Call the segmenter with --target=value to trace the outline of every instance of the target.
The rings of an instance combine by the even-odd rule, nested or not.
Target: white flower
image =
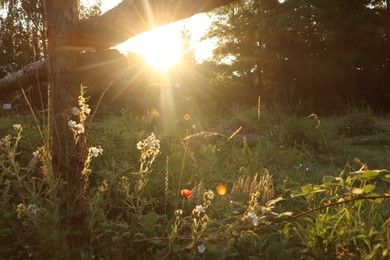
[[[33,156],[36,157],[38,157],[40,153],[39,150],[35,150],[37,151],[33,152]]]
[[[197,248],[199,253],[202,254],[205,252],[206,248],[204,244],[200,244],[202,245],[198,245]]]
[[[79,123],[80,124],[76,124],[74,127],[78,134],[84,133],[85,130],[83,124]]]
[[[157,144],[157,140],[152,140],[148,142],[148,148],[150,149],[154,148]]]
[[[14,124],[13,127],[15,130],[20,131],[22,130],[22,125],[20,124]]]
[[[37,215],[37,214],[39,211],[39,209],[36,204],[29,204],[27,208],[27,209],[31,216],[32,215]]]
[[[76,126],[76,122],[72,120],[69,120],[68,123],[68,125],[70,128],[74,128]]]
[[[98,156],[103,154],[103,148],[102,150],[101,146],[97,147],[90,147],[89,150],[90,155],[94,157],[98,157]]]
[[[86,107],[84,112],[87,114],[90,114],[91,110],[89,107]]]
[[[200,213],[205,213],[205,210],[203,206],[201,205],[197,205],[195,208],[196,211]]]
[[[258,221],[256,214],[252,211],[250,211],[247,213],[248,217],[250,217],[254,226],[257,226],[259,222]]]
[[[306,171],[309,171],[309,168],[306,168]]]
[[[72,107],[71,109],[71,113],[75,116],[81,115],[80,114],[80,110],[76,107]]]

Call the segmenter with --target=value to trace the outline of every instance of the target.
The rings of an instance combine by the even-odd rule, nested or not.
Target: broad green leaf
[[[306,195],[309,195],[313,190],[311,187],[307,186],[302,186],[301,188],[302,192]]]
[[[366,170],[368,171],[364,171],[362,175],[357,176],[358,179],[363,180],[369,180],[377,177],[383,172],[387,172],[387,170]]]
[[[375,188],[375,185],[369,184],[367,186],[366,184],[363,188],[363,192],[364,194],[368,194],[372,192]]]

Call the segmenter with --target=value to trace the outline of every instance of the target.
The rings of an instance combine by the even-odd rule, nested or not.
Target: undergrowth
[[[60,213],[62,183],[53,176],[50,167],[50,152],[35,134],[34,124],[20,118],[4,120],[0,145],[0,257],[6,259],[48,258],[109,259],[249,259],[291,259],[295,258],[314,259],[388,259],[390,255],[390,207],[389,172],[384,169],[372,170],[358,159],[353,159],[343,168],[335,158],[341,151],[330,125],[313,118],[295,118],[260,110],[260,103],[258,108],[241,111],[233,109],[233,117],[209,131],[197,132],[188,130],[168,135],[156,124],[156,112],[138,117],[136,124],[130,124],[131,120],[127,115],[96,120],[88,130],[89,151],[82,178],[90,180],[87,196],[90,213],[87,223],[88,243],[74,247],[67,239],[70,229],[65,228]],[[71,123],[70,130],[77,133],[76,125]],[[23,125],[12,120],[23,120]]]

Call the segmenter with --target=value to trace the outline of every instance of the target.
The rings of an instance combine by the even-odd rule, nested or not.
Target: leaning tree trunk
[[[63,218],[61,222],[65,227],[70,227],[71,231],[69,241],[73,244],[81,244],[86,242],[86,227],[85,223],[87,215],[87,205],[81,193],[80,184],[81,181],[80,174],[87,156],[84,134],[80,133],[76,142],[72,132],[67,123],[70,119],[75,121],[78,119],[72,118],[71,107],[78,107],[78,98],[81,92],[79,78],[77,74],[77,67],[79,55],[77,33],[76,33],[79,20],[79,0],[46,0],[47,38],[48,42],[49,84],[49,101],[51,116],[50,132],[51,138],[52,170],[55,177],[63,183],[63,187],[61,197],[60,215]]]

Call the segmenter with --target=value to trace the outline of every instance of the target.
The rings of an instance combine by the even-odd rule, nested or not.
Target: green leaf
[[[367,184],[369,185],[365,185],[363,188],[363,192],[364,194],[368,194],[370,193],[375,189],[375,185],[371,184]]]
[[[302,186],[301,188],[302,192],[306,195],[309,195],[313,190],[311,187],[307,186]]]
[[[323,177],[323,180],[324,184],[327,183],[332,183],[336,178],[333,176],[331,176],[327,175]]]
[[[294,190],[290,192],[292,193],[290,194],[291,198],[295,198],[298,197],[306,195],[304,193],[299,191]]]
[[[368,180],[373,179],[377,177],[383,172],[387,172],[387,170],[366,170],[368,171],[364,171],[363,174],[357,176],[358,179],[363,180]]]

